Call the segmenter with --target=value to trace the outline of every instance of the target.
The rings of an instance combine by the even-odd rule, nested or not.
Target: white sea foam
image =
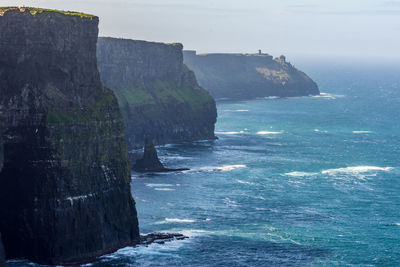
[[[318,173],[312,172],[299,172],[296,171],[292,172],[286,173],[283,175],[287,176],[298,177],[303,177],[316,175]]]
[[[243,184],[252,185],[256,185],[256,183],[252,182],[245,181],[237,179],[236,180],[237,182]]]
[[[231,171],[240,168],[246,168],[247,166],[242,164],[238,164],[236,165],[232,165],[214,166],[209,166],[194,168],[191,169],[183,172],[188,173],[207,172],[224,171]]]
[[[174,160],[183,160],[192,159],[192,157],[182,156],[177,156],[169,155],[167,156],[162,156],[163,159]]]
[[[236,201],[230,199],[230,198],[227,197],[222,201],[229,206],[234,206],[234,207],[238,206]]]
[[[394,168],[392,167],[387,167],[369,166],[356,166],[352,167],[349,167],[333,169],[324,170],[320,173],[325,174],[331,175],[340,174],[356,174],[365,173],[373,171],[390,171]]]
[[[371,131],[352,131],[352,133],[357,134],[361,134],[374,133]]]
[[[239,109],[235,111],[239,112],[247,112],[250,110],[242,109]]]
[[[395,223],[395,225],[400,226],[400,223]]]
[[[154,190],[159,191],[175,191],[175,189],[169,188],[154,188]]]
[[[333,99],[342,98],[346,96],[344,95],[339,95],[327,93],[320,93],[320,95],[311,96],[314,98],[320,98]]]
[[[284,132],[282,131],[278,131],[280,132],[274,131],[258,131],[257,134],[260,135],[274,135],[281,134]]]
[[[219,167],[214,168],[219,171],[229,171],[240,168],[244,168],[248,167],[245,165],[240,164],[236,165],[226,165]]]
[[[264,99],[277,99],[281,97],[278,96],[271,96],[267,97],[264,97]]]
[[[145,184],[146,186],[154,188],[152,187],[172,187],[175,185],[171,184],[163,184],[159,183],[161,184],[157,183],[149,183]]]
[[[318,132],[327,133],[329,132],[326,130],[314,129],[314,132]]]
[[[193,223],[197,221],[193,219],[187,219],[171,218],[166,218],[164,221],[168,223]]]

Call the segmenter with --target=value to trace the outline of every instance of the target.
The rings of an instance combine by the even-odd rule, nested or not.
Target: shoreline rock
[[[166,242],[171,242],[177,240],[182,240],[190,238],[182,234],[176,233],[170,233],[154,232],[156,233],[152,233],[145,235],[141,235],[141,239],[140,244],[143,245],[149,245],[153,243],[162,244]]]

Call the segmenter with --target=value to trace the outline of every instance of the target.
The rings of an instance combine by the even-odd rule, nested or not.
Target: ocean
[[[305,65],[303,69],[318,83],[322,94],[314,97],[282,98],[263,98],[245,101],[217,101],[218,117],[216,128],[217,140],[162,146],[158,147],[159,156],[167,167],[188,167],[189,171],[159,174],[133,174],[131,187],[137,206],[141,233],[161,231],[182,233],[189,236],[187,240],[122,249],[89,266],[322,266],[400,266],[400,77],[400,68],[395,66],[358,65],[326,65],[318,63]],[[26,266],[27,262],[9,262],[10,266]]]

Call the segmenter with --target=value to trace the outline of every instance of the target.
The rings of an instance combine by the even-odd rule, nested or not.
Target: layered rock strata
[[[186,65],[194,71],[200,85],[210,92],[212,96],[216,98],[245,99],[274,96],[285,97],[319,95],[319,90],[317,84],[303,72],[297,69],[291,64],[287,62],[284,56],[274,59],[270,55],[261,53],[257,54],[201,54],[197,55],[195,51],[184,51],[184,61]]]
[[[168,44],[110,38],[99,38],[97,53],[99,69],[102,82],[115,92],[124,118],[128,143],[130,148],[138,148],[143,146],[145,135],[155,141],[155,145],[209,139],[214,139],[214,127],[217,115],[215,101],[206,90],[198,86],[195,75],[183,63],[182,44]]]
[[[67,264],[84,262],[127,245],[135,244],[140,241],[135,203],[130,192],[130,171],[122,121],[117,101],[112,91],[101,84],[96,62],[96,44],[98,36],[98,17],[80,13],[56,11],[32,8],[0,8],[0,112],[3,116],[4,130],[4,166],[0,176],[0,229],[8,258],[24,258],[43,264]]]

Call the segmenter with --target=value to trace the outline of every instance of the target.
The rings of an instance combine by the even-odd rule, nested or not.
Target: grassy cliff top
[[[65,15],[74,16],[78,16],[91,19],[97,17],[95,16],[90,14],[80,13],[82,12],[66,11],[56,10],[40,8],[30,7],[0,7],[0,16],[2,16],[8,11],[15,10],[19,10],[20,12],[24,12],[27,10],[33,15],[39,14],[45,12],[49,12],[60,13]]]
[[[152,41],[140,40],[136,40],[124,38],[113,37],[103,36],[99,36],[99,39],[109,40],[122,41],[134,43],[155,44],[169,46],[175,46],[182,47],[184,46],[180,43],[168,43]]]
[[[215,56],[213,55],[220,56],[249,56],[266,57],[270,57],[272,56],[266,53],[258,54],[260,53],[200,53],[202,54],[197,54],[197,56]]]

